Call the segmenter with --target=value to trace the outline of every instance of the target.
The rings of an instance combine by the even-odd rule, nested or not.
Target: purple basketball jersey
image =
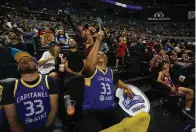
[[[15,97],[15,103],[19,117],[20,120],[26,129],[36,129],[44,127],[45,124],[47,120],[49,113],[51,109],[49,95],[49,90],[47,82],[47,76],[43,75],[40,74],[40,78],[38,82],[37,83],[33,85],[29,85],[25,83],[22,79],[17,80],[15,85],[15,89],[14,93]]]
[[[85,82],[84,97],[83,106],[83,110],[88,109],[100,110],[105,109],[110,109],[115,107],[116,105],[114,101],[114,93],[115,91],[113,81],[113,74],[111,69],[107,68],[106,72],[102,71],[99,67],[97,67],[93,76],[89,78],[85,78]]]

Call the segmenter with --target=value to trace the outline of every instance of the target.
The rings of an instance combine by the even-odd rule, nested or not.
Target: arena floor
[[[171,103],[167,104],[168,103],[162,104],[160,103],[159,98],[158,98],[153,95],[155,94],[154,92],[150,90],[150,84],[141,84],[143,85],[139,88],[145,93],[149,100],[151,105],[151,110],[150,115],[151,113],[151,124],[149,128],[148,132],[191,132],[191,130],[184,131],[184,130],[188,125],[193,123],[194,125],[194,121],[190,120],[181,113],[181,108],[177,107],[178,106],[174,107],[170,106],[172,105]],[[194,85],[190,85],[189,87],[194,89]]]
[[[164,108],[160,107],[159,107],[153,106],[155,107],[151,107],[151,109],[154,115],[153,114],[152,120],[154,120],[153,123],[154,123],[152,128],[150,128],[148,132],[184,132],[184,129],[191,123],[193,123],[190,120],[183,116],[180,112],[180,109],[178,112],[174,111],[171,112]],[[151,104],[153,104],[152,102]]]

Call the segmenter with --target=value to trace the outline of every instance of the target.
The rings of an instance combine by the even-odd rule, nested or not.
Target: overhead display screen
[[[142,10],[142,6],[138,6],[125,4],[118,2],[117,2],[113,0],[101,0],[101,1],[111,4],[125,8],[138,10]]]

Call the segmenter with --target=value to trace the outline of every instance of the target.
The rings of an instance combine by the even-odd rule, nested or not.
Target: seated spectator
[[[27,49],[26,44],[25,44],[19,41],[21,40],[19,38],[15,33],[11,32],[8,37],[9,37],[10,41],[11,42],[4,46],[18,49],[22,51],[26,51]]]
[[[68,53],[67,54],[67,60],[65,64],[65,70],[70,74],[68,75],[69,77],[71,73],[71,75],[79,76],[82,75],[84,68],[84,67],[86,56],[83,51],[77,49],[77,45],[75,41],[76,40],[70,39],[69,41],[69,45],[70,49]]]
[[[177,54],[175,50],[174,50],[171,52],[170,59],[171,64],[176,64],[178,61]]]
[[[177,54],[175,50],[173,50],[170,57],[170,61],[173,65],[177,65],[183,68],[187,68],[191,66],[191,63],[186,63],[182,61],[182,58],[177,58]]]
[[[181,52],[180,44],[177,44],[175,48],[173,49],[177,52]]]
[[[153,44],[152,38],[151,37],[147,43],[146,42],[146,47],[151,47]]]
[[[58,30],[57,32],[56,41],[63,45],[64,46],[69,47],[68,44],[68,39],[69,37],[67,33],[66,33],[62,30]]]
[[[166,61],[170,64],[169,56],[168,56],[164,50],[162,51],[161,51],[163,56],[162,57],[162,61]]]
[[[48,44],[52,42],[53,40],[54,42],[54,33],[48,28],[44,28],[44,29],[40,31],[40,36],[42,47],[44,47],[48,46]]]
[[[157,52],[154,56],[150,62],[150,67],[151,69],[157,67],[158,66],[161,61],[162,63],[163,57],[163,56],[165,53],[166,52],[162,49],[157,49]]]
[[[171,52],[173,49],[172,45],[170,44],[172,43],[167,42],[165,46],[164,45],[164,50],[167,52]]]
[[[183,62],[189,64],[187,63],[191,63],[190,57],[188,56],[188,52],[190,51],[186,50],[185,50],[182,55],[182,60]]]
[[[3,89],[1,105],[3,105],[10,127],[11,131],[19,132],[30,131],[35,131],[39,132],[48,131],[53,131],[57,130],[61,132],[62,123],[60,121],[57,117],[58,105],[58,89],[55,81],[53,78],[43,75],[39,74],[38,69],[38,64],[35,60],[29,53],[25,52],[17,52],[14,57],[18,64],[18,69],[21,74],[21,78],[9,84],[9,86]],[[41,89],[42,92],[40,92],[40,87]]]
[[[117,87],[123,88],[121,89],[127,90],[127,94],[132,98],[133,98],[133,94],[130,88],[126,85],[120,80],[117,79],[115,75],[113,77],[113,73],[111,69],[107,67],[107,59],[106,55],[102,52],[99,52],[100,47],[104,34],[102,31],[98,31],[97,38],[95,43],[92,49],[87,58],[87,59],[84,72],[85,78],[84,97],[83,106],[84,124],[86,128],[87,132],[97,132],[104,129],[105,126],[107,128],[114,125],[118,123],[127,117],[127,116],[117,104],[115,103],[114,98],[114,94],[115,90],[114,85],[115,83]]]
[[[30,25],[24,29],[23,39],[26,45],[27,44],[34,44],[34,42],[33,37],[37,35],[38,35],[38,30],[33,28],[33,25],[32,24]]]
[[[55,42],[52,42],[48,45],[50,45],[50,47],[49,51],[45,51],[42,56],[38,62],[39,62],[40,68],[37,70],[42,74],[48,74],[48,75],[56,78],[57,76],[58,78],[58,72],[59,68],[58,70],[60,64],[63,63],[64,63],[64,59],[63,59],[60,57],[59,56],[61,49],[61,45],[59,43]]]
[[[159,75],[157,81],[166,85],[170,88],[170,92],[167,94],[170,96],[185,96],[186,98],[186,105],[184,109],[182,111],[185,115],[194,120],[195,119],[195,115],[190,111],[191,109],[192,104],[194,99],[194,91],[192,89],[183,87],[175,86],[170,77],[170,72],[169,74],[170,67],[168,62],[166,61],[165,61],[161,63],[160,62],[159,67],[161,68],[161,72],[160,70]]]

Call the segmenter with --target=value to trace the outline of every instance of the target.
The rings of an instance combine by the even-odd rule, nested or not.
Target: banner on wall
[[[162,12],[156,12],[153,16],[149,16],[148,19],[148,21],[152,21],[150,20],[155,21],[170,21],[171,18],[168,16],[164,16],[166,15]]]
[[[142,13],[141,14],[141,20],[147,22],[185,22],[189,20],[189,19],[193,19],[195,17],[195,13],[194,11],[190,11],[190,9],[188,8],[184,8],[180,7],[182,8],[149,8],[143,9]]]

